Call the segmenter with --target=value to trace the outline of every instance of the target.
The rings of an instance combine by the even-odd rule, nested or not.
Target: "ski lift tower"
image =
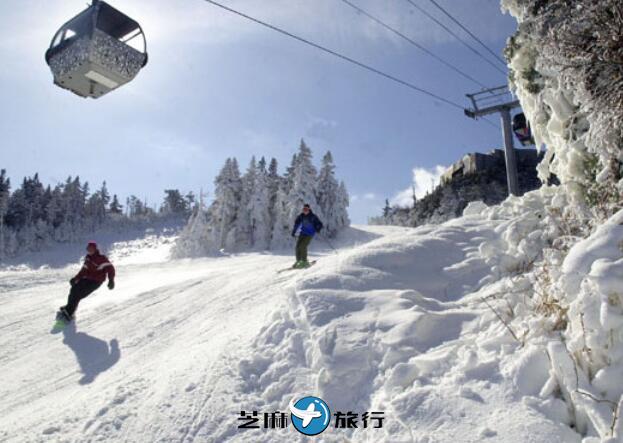
[[[505,160],[507,175],[507,180],[509,193],[513,195],[519,195],[519,189],[516,157],[513,142],[511,120],[511,110],[520,106],[519,101],[514,98],[506,85],[487,89],[471,94],[466,94],[472,104],[473,108],[464,110],[466,116],[474,119],[495,113],[499,113],[501,117],[505,150]]]

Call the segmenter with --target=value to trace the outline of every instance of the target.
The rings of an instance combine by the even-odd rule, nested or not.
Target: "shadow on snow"
[[[110,343],[83,332],[77,332],[75,323],[72,322],[63,329],[63,343],[67,345],[74,353],[83,375],[79,382],[81,384],[88,384],[94,381],[99,374],[109,369],[119,361],[120,357],[120,352],[118,340],[113,338]]]

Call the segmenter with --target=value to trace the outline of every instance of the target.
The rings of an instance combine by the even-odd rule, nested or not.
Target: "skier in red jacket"
[[[85,298],[101,286],[108,276],[108,287],[111,291],[114,287],[115,269],[106,256],[99,253],[96,242],[90,241],[87,246],[87,251],[82,268],[74,278],[70,279],[71,288],[66,305],[60,308],[60,313],[67,322],[71,321],[81,299]]]

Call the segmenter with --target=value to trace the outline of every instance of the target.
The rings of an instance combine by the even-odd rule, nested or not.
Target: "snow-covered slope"
[[[572,422],[566,405],[555,392],[542,389],[552,383],[545,345],[522,346],[500,319],[511,320],[514,306],[504,305],[496,295],[514,290],[522,283],[502,275],[500,268],[513,265],[499,260],[492,250],[512,241],[509,231],[523,239],[517,219],[502,211],[486,212],[472,207],[467,216],[439,226],[426,226],[415,229],[391,227],[358,227],[349,229],[336,244],[337,253],[317,240],[314,253],[320,261],[309,270],[278,272],[293,262],[288,253],[250,253],[217,258],[166,260],[169,244],[120,244],[110,255],[118,260],[117,289],[102,289],[81,303],[76,326],[57,336],[49,333],[55,310],[64,300],[74,268],[0,271],[0,398],[0,440],[7,441],[251,442],[312,441],[293,430],[238,430],[240,410],[287,411],[288,402],[295,396],[318,395],[336,411],[384,411],[386,419],[383,429],[329,429],[315,439],[328,442],[573,442],[582,440],[567,424]]]

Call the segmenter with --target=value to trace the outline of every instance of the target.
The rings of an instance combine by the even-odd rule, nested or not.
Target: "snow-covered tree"
[[[287,194],[284,182],[284,186],[279,189],[276,196],[274,208],[275,216],[272,228],[271,241],[270,245],[271,249],[280,249],[292,243],[290,229],[291,231],[294,219],[290,215],[288,195]]]
[[[286,193],[289,193],[293,186],[293,182],[294,178],[295,170],[298,163],[297,154],[293,154],[290,164],[286,169],[283,180],[283,187]]]
[[[339,185],[335,177],[335,166],[333,162],[332,154],[329,150],[323,157],[321,166],[317,181],[316,190],[316,199],[323,215],[323,222],[326,235],[331,236],[335,235],[343,226],[337,218],[341,215],[340,206],[341,204],[339,192]]]
[[[269,204],[270,222],[271,230],[274,225],[276,216],[275,203],[276,205],[277,194],[284,181],[283,177],[280,176],[278,172],[278,163],[276,159],[272,158],[270,162],[268,167],[267,178],[267,183],[269,200]]]
[[[191,211],[195,209],[198,205],[195,194],[191,191],[189,191],[184,197],[185,202],[186,206],[186,213],[191,213]]]
[[[163,203],[160,208],[160,212],[166,215],[182,215],[189,214],[190,209],[188,201],[182,194],[178,189],[165,189],[165,197]]]
[[[0,259],[4,258],[5,250],[5,234],[4,230],[5,222],[5,218],[8,208],[9,199],[10,195],[10,179],[6,176],[6,172],[3,168],[0,172]]]
[[[193,211],[187,224],[180,234],[178,239],[172,251],[173,257],[196,257],[206,255],[214,252],[214,246],[212,236],[212,225],[210,222],[210,216],[209,212],[202,208],[197,207]]]
[[[290,207],[288,209],[292,215],[300,213],[301,209],[304,204],[309,204],[317,215],[322,216],[322,211],[317,203],[316,196],[317,171],[313,163],[313,155],[311,150],[302,139],[296,158],[296,163],[292,175],[292,187],[288,193],[288,198]]]
[[[228,250],[235,246],[236,234],[236,220],[238,213],[239,203],[242,191],[242,182],[238,165],[237,160],[228,158],[224,166],[215,179],[215,200],[210,210],[212,227],[212,244],[219,249],[226,248]]]
[[[350,225],[350,219],[348,213],[348,209],[350,202],[349,195],[345,184],[342,180],[338,189],[338,196],[336,206],[336,216],[335,218],[337,222],[336,226],[338,230],[342,229]]]
[[[67,242],[85,238],[87,233],[90,237],[94,231],[107,225],[125,225],[129,223],[149,224],[157,218],[153,209],[148,207],[146,202],[134,196],[128,198],[128,216],[124,216],[117,195],[111,200],[106,181],[95,193],[90,193],[88,182],[81,182],[79,177],[69,177],[62,183],[44,186],[37,173],[31,177],[25,177],[18,188],[11,194],[7,172],[3,170],[0,173],[0,259],[25,251],[35,251],[54,242]],[[190,193],[181,198],[185,207],[189,207],[195,196]]]
[[[115,214],[122,214],[123,212],[123,207],[119,202],[117,195],[118,194],[114,194],[111,202],[109,208],[110,213]]]
[[[253,246],[253,239],[250,212],[250,202],[254,195],[258,169],[255,156],[253,156],[245,173],[241,178],[242,188],[238,202],[235,229],[235,242],[236,248],[246,249]]]
[[[251,249],[277,249],[292,245],[291,231],[294,220],[299,215],[304,204],[308,203],[328,227],[326,234],[332,236],[349,224],[347,210],[349,198],[345,185],[338,183],[335,177],[335,168],[330,152],[324,157],[320,173],[315,169],[310,148],[301,140],[300,146],[284,176],[279,175],[276,159],[272,158],[267,168],[264,157],[258,161],[253,157],[244,175],[240,176],[236,159],[228,159],[215,180],[214,200],[205,216],[193,215],[176,248],[176,254],[181,257],[190,240],[201,238],[204,245],[199,249],[208,254],[215,253],[224,248],[228,251]],[[188,255],[196,254],[198,249],[194,246],[188,246]]]
[[[270,242],[271,232],[270,201],[268,175],[265,166],[265,162],[263,158],[258,164],[254,176],[253,190],[249,197],[247,205],[247,212],[249,217],[250,235],[250,244],[253,248],[262,250],[268,248]]]
[[[92,229],[104,223],[107,212],[107,207],[110,202],[110,197],[106,186],[106,182],[103,182],[102,187],[88,198],[85,210],[85,214],[87,223]]]
[[[293,158],[293,163],[290,167],[283,187],[278,194],[276,206],[277,215],[273,229],[273,237],[272,248],[283,247],[290,235],[291,225],[300,212],[304,204],[309,204],[314,212],[322,219],[322,210],[317,203],[316,198],[316,191],[317,171],[312,161],[312,152],[302,139],[298,151]]]

